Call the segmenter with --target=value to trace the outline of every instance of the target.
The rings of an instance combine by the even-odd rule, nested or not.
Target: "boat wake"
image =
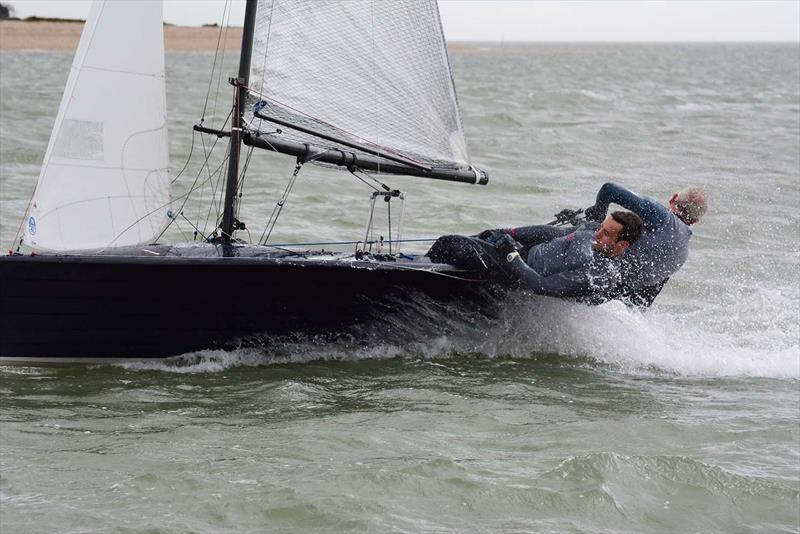
[[[217,372],[234,367],[302,363],[317,361],[353,361],[401,358],[446,359],[470,357],[527,359],[557,356],[564,364],[607,368],[627,374],[670,375],[689,377],[757,377],[787,379],[800,379],[800,350],[796,329],[791,320],[792,303],[755,295],[739,304],[741,310],[725,308],[687,312],[683,306],[657,306],[644,314],[615,301],[594,307],[537,296],[518,295],[506,300],[504,308],[485,313],[469,312],[467,307],[443,304],[420,298],[406,300],[384,318],[365,326],[330,337],[291,336],[277,339],[266,337],[245,340],[240,348],[228,351],[212,350],[189,353],[162,361],[137,362],[120,364],[128,368],[160,370],[183,373]],[[773,317],[768,325],[757,323],[764,317]],[[752,313],[759,304],[761,313]]]
[[[625,373],[668,374],[691,377],[733,377],[800,378],[800,348],[795,328],[789,327],[757,336],[741,335],[747,327],[744,320],[733,317],[728,321],[720,321],[719,315],[724,311],[686,313],[656,306],[645,314],[625,307],[621,302],[611,302],[595,308],[540,298],[539,305],[520,314],[512,331],[519,332],[507,351],[513,357],[522,357],[526,353],[554,353],[567,358],[587,358],[620,370]]]

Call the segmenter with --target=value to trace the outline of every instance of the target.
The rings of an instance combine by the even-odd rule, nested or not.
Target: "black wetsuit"
[[[622,267],[622,277],[626,286],[635,291],[662,284],[684,264],[688,257],[688,246],[692,231],[678,216],[656,201],[647,197],[643,197],[621,186],[611,183],[605,183],[597,194],[595,207],[598,219],[603,219],[610,203],[615,203],[639,215],[644,223],[644,231],[640,239],[633,243],[623,256]]]
[[[579,230],[532,247],[525,262],[518,255],[511,263],[512,269],[533,293],[564,298],[578,298],[592,300],[604,300],[604,296],[619,285],[619,260],[610,258],[594,250],[595,232],[588,230]]]

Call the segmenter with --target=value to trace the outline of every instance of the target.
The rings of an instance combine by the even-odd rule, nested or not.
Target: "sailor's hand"
[[[585,209],[584,213],[586,220],[598,222],[605,218],[606,211],[595,205],[594,205]]]
[[[505,234],[496,241],[495,245],[495,249],[504,255],[508,255],[514,252],[518,252],[522,248],[520,244],[507,234]]]

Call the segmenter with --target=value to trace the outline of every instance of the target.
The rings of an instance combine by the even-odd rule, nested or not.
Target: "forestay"
[[[34,248],[55,251],[132,245],[150,242],[166,225],[169,194],[162,2],[149,0],[107,0],[94,3],[82,33],[46,153],[26,224],[24,241]]]
[[[249,82],[251,125],[265,131],[274,130],[274,125],[252,118],[252,104],[263,102],[260,114],[335,138],[431,166],[467,169],[470,164],[436,0],[318,0],[314,2],[299,0],[259,0]],[[295,141],[337,148],[336,143],[282,126],[284,136]]]

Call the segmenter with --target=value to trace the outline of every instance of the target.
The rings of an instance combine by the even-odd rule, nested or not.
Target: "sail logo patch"
[[[35,218],[31,216],[28,221],[28,230],[30,235],[35,235],[37,230],[37,224]]]

